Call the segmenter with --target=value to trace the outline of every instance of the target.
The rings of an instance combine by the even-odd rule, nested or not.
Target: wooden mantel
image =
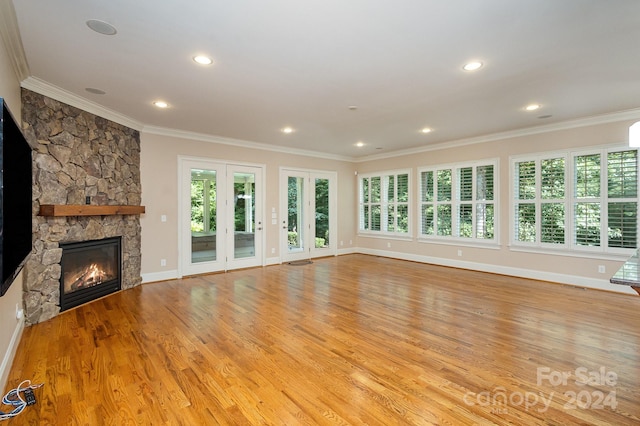
[[[40,206],[39,216],[61,217],[72,216],[87,216],[110,215],[135,215],[145,213],[145,206],[119,205],[56,205],[44,204]]]

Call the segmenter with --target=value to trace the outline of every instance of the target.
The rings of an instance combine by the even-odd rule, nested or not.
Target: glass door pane
[[[213,261],[217,260],[216,239],[217,215],[217,183],[216,170],[191,169],[191,184],[190,188],[191,206],[191,262],[195,263]]]
[[[255,256],[255,232],[256,228],[255,213],[255,173],[233,172],[233,218],[234,224],[233,253],[234,259],[246,258]]]
[[[180,255],[178,272],[180,277],[188,275],[204,274],[225,269],[225,229],[224,222],[226,212],[224,208],[226,189],[224,164],[218,163],[204,159],[185,159],[180,159],[179,168],[180,177],[179,208],[178,212]]]
[[[288,176],[288,199],[287,205],[288,219],[287,230],[288,252],[300,252],[304,251],[304,221],[304,178],[297,176]]]
[[[326,248],[330,246],[330,234],[329,183],[329,179],[321,178],[315,178],[315,248]]]

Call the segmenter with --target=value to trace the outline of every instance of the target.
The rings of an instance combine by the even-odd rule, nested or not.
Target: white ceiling
[[[145,125],[356,158],[632,109],[640,108],[640,0],[377,0],[106,0],[13,0],[30,76],[136,120]],[[88,19],[104,20],[117,28],[117,35],[107,36],[92,31],[85,25]],[[483,60],[484,67],[472,74],[461,69],[471,59]],[[215,64],[204,67],[192,62],[193,55],[210,54]],[[165,100],[171,107],[162,111],[151,105],[157,99]],[[526,112],[523,108],[532,102],[543,105],[538,111]],[[288,125],[296,131],[288,136],[279,130]],[[105,90],[105,95],[90,94],[85,88]],[[434,129],[430,134],[419,133],[426,126]],[[360,149],[353,145],[360,140],[366,144]]]

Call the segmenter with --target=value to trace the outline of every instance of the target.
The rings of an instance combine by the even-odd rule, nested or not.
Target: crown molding
[[[153,126],[144,126],[141,131],[145,133],[191,140],[212,143],[227,145],[243,148],[255,149],[274,152],[326,159],[340,161],[351,162],[355,161],[353,157],[342,156],[309,150],[305,150],[288,147],[267,144],[237,139],[228,138],[193,132]]]
[[[141,132],[158,135],[232,146],[318,158],[356,163],[385,159],[459,147],[551,132],[623,121],[640,119],[640,108],[582,118],[546,125],[532,127],[451,141],[381,154],[359,157],[346,156],[274,145],[193,132],[147,125],[122,114],[85,99],[66,90],[53,85],[35,77],[27,77],[21,83],[21,87],[41,94]],[[0,5],[5,4],[0,0]]]
[[[18,25],[15,11],[12,0],[0,0],[0,37],[3,41],[16,76],[18,81],[21,81],[28,77],[30,73],[28,64],[24,50]]]
[[[636,120],[640,119],[640,108],[628,110],[569,120],[557,123],[526,128],[496,133],[475,137],[462,139],[419,147],[382,154],[378,154],[360,157],[352,161],[358,163],[370,161],[417,154],[427,152],[460,147],[476,144],[491,142],[507,139],[551,132],[611,123],[630,120]]]
[[[46,96],[69,105],[133,129],[140,131],[143,127],[142,123],[127,116],[88,100],[59,87],[46,82],[36,77],[28,77],[21,82],[21,87]]]

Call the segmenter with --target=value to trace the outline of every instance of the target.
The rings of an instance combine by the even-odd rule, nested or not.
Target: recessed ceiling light
[[[168,108],[169,105],[166,102],[162,101],[158,100],[160,101],[155,101],[154,100],[153,105],[159,108]]]
[[[471,61],[473,62],[466,63],[463,67],[464,70],[467,71],[473,71],[477,70],[483,66],[483,63],[478,61]]]
[[[290,127],[284,127],[281,131],[286,134],[290,134],[294,132],[294,129]]]
[[[115,35],[117,32],[116,28],[112,25],[106,22],[100,20],[96,20],[92,19],[85,22],[87,26],[94,31],[104,35]]]
[[[85,88],[85,92],[86,91],[90,93],[98,95],[102,95],[106,94],[106,92],[100,89],[94,88]]]
[[[421,128],[421,133],[426,134],[432,132],[432,129],[427,127],[426,127],[422,129]]]
[[[198,55],[192,58],[197,63],[203,65],[209,65],[213,63],[213,61],[210,57],[203,55]]]
[[[365,146],[365,143],[361,141],[358,142],[354,145],[357,147],[361,147]]]
[[[533,111],[538,110],[541,106],[538,104],[529,104],[531,105],[527,105],[525,108],[526,111]]]

